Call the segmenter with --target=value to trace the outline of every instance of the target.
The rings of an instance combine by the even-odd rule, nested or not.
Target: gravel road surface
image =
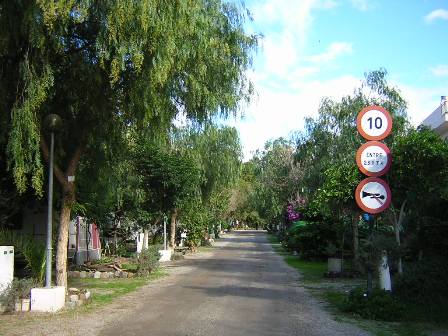
[[[335,322],[301,286],[298,273],[285,264],[282,258],[275,253],[266,239],[266,233],[254,231],[241,231],[227,235],[215,245],[219,247],[211,255],[204,258],[200,255],[184,261],[174,266],[177,270],[176,275],[165,280],[152,290],[147,291],[140,299],[145,303],[137,309],[128,312],[99,333],[103,336],[148,335],[193,336],[252,336],[301,335],[305,336],[324,335],[333,336],[365,335],[366,333],[352,326]]]
[[[264,232],[256,231],[238,231],[231,234],[227,234],[217,242],[211,252],[203,252],[187,256],[185,260],[174,262],[167,266],[169,276],[153,282],[128,295],[116,299],[113,303],[88,313],[57,315],[31,318],[24,318],[23,324],[14,323],[14,329],[0,330],[0,334],[18,336],[30,335],[85,336],[210,336],[283,336],[290,335],[313,336],[360,336],[369,334],[354,326],[334,321],[330,315],[324,311],[322,304],[308,294],[302,286],[299,274],[285,263],[282,257],[276,254],[268,242]]]

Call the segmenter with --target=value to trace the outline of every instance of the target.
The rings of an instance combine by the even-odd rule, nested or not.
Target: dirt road
[[[333,336],[368,335],[354,326],[336,322],[323,310],[321,305],[307,293],[301,285],[298,273],[285,264],[282,258],[275,253],[266,239],[265,233],[253,231],[229,233],[215,245],[218,247],[211,252],[188,256],[185,260],[168,265],[170,276],[150,284],[98,311],[56,325],[51,321],[39,331],[35,327],[33,335],[89,335],[112,336],[140,335],[151,336],[263,336],[298,335],[305,336],[324,335]]]

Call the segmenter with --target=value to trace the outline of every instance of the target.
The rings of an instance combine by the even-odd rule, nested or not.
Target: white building
[[[422,125],[430,127],[432,129],[441,136],[442,139],[448,139],[448,101],[446,96],[441,96],[441,102],[439,106],[422,122]]]

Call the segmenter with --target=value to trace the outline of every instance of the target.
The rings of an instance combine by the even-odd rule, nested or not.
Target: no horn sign
[[[355,196],[356,201],[359,207],[366,212],[371,214],[375,214],[379,213],[388,208],[391,202],[391,192],[389,187],[387,183],[383,180],[379,178],[373,177],[362,180],[356,189]]]

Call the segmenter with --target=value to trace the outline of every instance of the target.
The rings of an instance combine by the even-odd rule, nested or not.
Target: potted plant
[[[14,279],[10,285],[0,294],[0,303],[6,310],[11,311],[30,311],[30,299],[31,289],[39,285],[38,281],[32,278],[25,278],[23,279]]]

